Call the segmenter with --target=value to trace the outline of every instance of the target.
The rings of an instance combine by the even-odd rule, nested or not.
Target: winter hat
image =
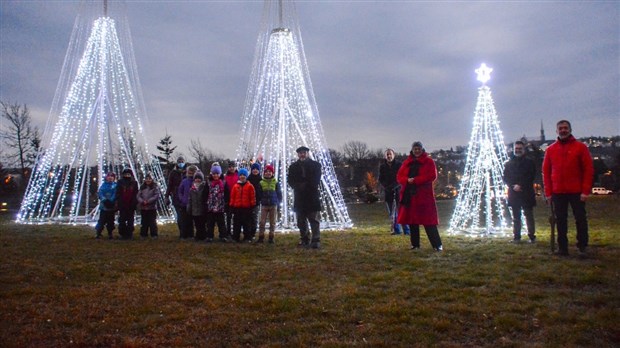
[[[231,161],[228,162],[228,167],[235,167],[237,166],[236,163],[237,162]]]
[[[116,178],[116,174],[113,172],[109,172],[106,174],[106,178],[107,176],[111,176],[115,178]]]
[[[145,176],[144,178],[146,179],[148,178],[153,179],[152,173],[150,172],[148,172]]]
[[[412,149],[413,151],[413,147],[418,147],[422,148],[423,151],[425,151],[423,144],[419,141],[415,141],[412,145]]]
[[[247,169],[245,168],[243,168],[239,170],[238,173],[239,176],[243,176],[247,177],[248,175],[249,174]]]
[[[266,164],[264,171],[269,171],[273,173],[275,172],[273,165],[269,164],[267,166]]]
[[[217,174],[221,175],[222,171],[221,167],[219,165],[215,165],[211,167],[211,174]]]
[[[204,181],[204,176],[202,172],[198,171],[194,174],[194,181],[195,179],[199,179],[203,181]]]
[[[260,171],[261,165],[260,167],[260,163],[256,162],[251,165],[251,170],[252,170],[256,169]]]
[[[133,176],[133,173],[131,169],[129,168],[125,168],[122,172],[123,177],[126,174],[131,174],[129,175]]]
[[[216,161],[212,163],[211,166],[212,167],[216,166],[220,166],[220,163]]]
[[[183,156],[179,156],[177,159],[177,162],[185,162],[185,160]]]
[[[309,148],[305,146],[300,146],[300,147],[296,149],[297,154],[298,153],[303,152],[308,152],[309,150]]]

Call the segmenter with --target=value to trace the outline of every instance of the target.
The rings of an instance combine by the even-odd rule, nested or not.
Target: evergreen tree
[[[169,166],[170,164],[170,160],[177,146],[171,146],[172,144],[171,136],[166,131],[166,135],[160,139],[159,143],[156,147],[161,154],[161,156],[156,156],[162,165]]]

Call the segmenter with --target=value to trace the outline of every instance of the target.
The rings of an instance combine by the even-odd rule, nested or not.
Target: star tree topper
[[[477,80],[483,83],[484,85],[489,79],[490,81],[490,75],[493,70],[493,69],[489,67],[484,63],[482,63],[480,67],[481,68],[476,69],[475,71],[477,75]]]

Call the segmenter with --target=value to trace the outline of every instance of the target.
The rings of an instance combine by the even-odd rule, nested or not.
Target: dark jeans
[[[233,224],[233,239],[239,242],[240,238],[241,230],[243,229],[244,236],[244,240],[252,240],[254,236],[253,237],[252,230],[252,208],[242,208],[235,211],[234,215]]]
[[[186,238],[191,238],[193,235],[193,227],[195,226],[196,231],[195,238],[197,240],[201,241],[206,239],[207,234],[205,224],[205,217],[204,215],[200,215],[198,216],[192,216],[191,218],[193,223],[191,227],[191,235],[187,235]]]
[[[227,231],[225,223],[225,217],[223,212],[218,213],[212,212],[208,212],[206,216],[207,232],[207,238],[214,238],[214,233],[215,225],[217,224],[219,236],[220,240],[228,237]]]
[[[187,211],[185,207],[181,206],[174,206],[177,214],[177,223],[179,230],[179,236],[181,239],[190,238],[194,237],[193,228],[193,224],[192,217]]]
[[[309,242],[308,223],[310,224],[312,242],[320,242],[320,220],[319,222],[320,214],[319,210],[312,212],[296,212],[297,225],[300,231],[300,236],[302,243],[306,244]]]
[[[135,219],[135,209],[120,209],[119,212],[119,217],[118,221],[119,233],[123,239],[129,239],[133,238],[134,227]]]
[[[398,201],[399,190],[385,189],[385,201],[390,219],[391,219],[391,227],[395,233],[400,234],[400,224],[396,223],[398,215],[398,206],[397,199]],[[405,234],[409,234],[409,229],[408,225],[403,225],[403,231]]]
[[[150,237],[158,237],[157,216],[157,209],[151,210],[141,210],[141,226],[140,235],[143,237],[147,237],[150,229]]]
[[[113,231],[115,227],[115,221],[114,223],[115,215],[115,211],[111,211],[99,210],[99,218],[97,223],[95,227],[97,235],[101,235],[102,230],[103,231],[104,227],[107,228],[108,235],[111,237]]]
[[[436,249],[443,245],[438,231],[437,225],[424,225],[424,228],[432,247]],[[420,246],[420,225],[411,224],[413,225],[409,225],[411,236],[410,234],[411,246],[419,248]]]
[[[515,240],[520,240],[521,238],[522,221],[521,216],[521,212],[523,209],[523,214],[525,217],[528,234],[530,240],[535,240],[535,227],[533,211],[533,207],[527,206],[515,205],[511,205],[513,217],[513,234]]]
[[[581,201],[580,194],[553,194],[552,198],[556,220],[557,230],[557,239],[559,250],[566,252],[568,251],[568,239],[567,235],[568,231],[568,206],[570,205],[576,222],[577,238],[577,246],[579,249],[583,249],[588,246],[589,235],[588,234],[588,226],[585,206],[585,202]]]

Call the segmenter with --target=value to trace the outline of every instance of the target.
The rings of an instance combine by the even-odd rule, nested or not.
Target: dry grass
[[[613,197],[593,197],[588,206],[591,224],[591,246],[588,258],[551,256],[548,250],[549,231],[544,207],[538,207],[539,244],[511,245],[507,239],[479,239],[442,234],[446,251],[434,254],[424,236],[421,250],[411,253],[405,236],[389,236],[382,204],[350,206],[356,230],[324,233],[322,251],[296,249],[297,235],[276,235],[276,245],[203,244],[177,241],[175,226],[164,226],[159,240],[111,241],[94,239],[94,231],[84,227],[36,226],[17,225],[4,219],[0,224],[1,346],[14,347],[120,346],[129,347],[178,346],[256,347],[427,346],[620,346],[620,279],[618,266],[620,258],[620,201]],[[440,217],[447,224],[453,202],[441,201]],[[571,224],[570,239],[574,244],[574,228]]]

